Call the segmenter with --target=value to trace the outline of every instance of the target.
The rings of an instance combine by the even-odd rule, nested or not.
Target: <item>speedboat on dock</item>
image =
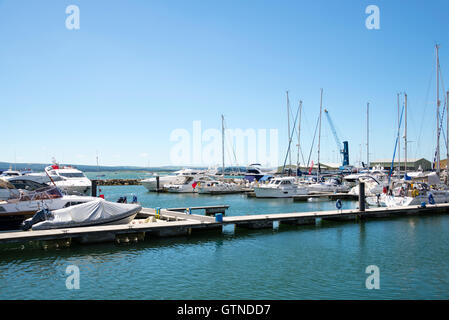
[[[85,203],[57,210],[43,210],[36,213],[32,218],[25,220],[22,226],[22,230],[41,230],[65,228],[84,227],[89,226],[108,225],[127,224],[131,222],[142,208],[139,204],[116,203],[111,202],[97,197],[95,200]]]
[[[22,222],[26,219],[31,217],[37,212],[43,209],[54,210],[65,208],[70,206],[85,203],[99,198],[86,196],[64,195],[57,187],[51,186],[47,186],[31,191],[14,188],[9,182],[8,189],[10,193],[10,198],[0,201],[0,230],[12,230],[19,229]]]

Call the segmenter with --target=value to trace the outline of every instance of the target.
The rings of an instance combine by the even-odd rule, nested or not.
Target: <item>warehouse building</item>
[[[417,170],[421,169],[425,171],[433,169],[432,168],[432,163],[424,158],[419,158],[421,159],[408,159],[407,162],[407,170],[414,171],[412,170]],[[391,167],[392,159],[380,159],[382,160],[371,161],[370,164],[371,167],[378,166],[382,167],[388,171]],[[403,170],[405,169],[405,160],[404,162],[402,158],[401,161],[401,165],[400,169]],[[394,164],[394,169],[398,168],[399,167],[399,163],[396,158]],[[439,162],[442,163],[443,161]]]

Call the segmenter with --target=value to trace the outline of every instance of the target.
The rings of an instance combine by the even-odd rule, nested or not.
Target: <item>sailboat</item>
[[[98,151],[96,157],[97,169],[97,173],[96,177],[98,178],[107,176],[104,174],[99,174],[100,170],[99,168],[99,164]]]
[[[307,187],[302,185],[298,185],[297,177],[286,176],[288,177],[276,177],[270,180],[270,182],[266,184],[260,184],[254,187],[254,193],[257,198],[290,198],[297,195],[305,195],[309,193]],[[287,102],[288,124],[288,147],[282,171],[285,172],[285,166],[288,157],[290,165],[287,171],[289,176],[292,173],[291,168],[292,168],[291,157],[291,146],[293,134],[294,133],[298,117],[302,109],[302,101],[300,101],[293,127],[293,131],[290,131],[290,108],[288,92],[287,90]],[[299,162],[299,128],[298,131],[298,143],[297,166],[296,175],[298,174]]]
[[[405,113],[404,130],[405,171],[403,179],[392,182],[388,192],[384,192],[374,197],[367,198],[367,203],[371,205],[384,206],[391,207],[400,206],[419,205],[425,203],[433,204],[444,203],[449,203],[449,190],[446,190],[448,186],[443,186],[440,179],[440,148],[439,148],[441,128],[440,119],[439,81],[440,68],[439,61],[439,45],[436,45],[436,54],[437,92],[436,96],[437,118],[437,144],[435,153],[434,164],[436,171],[429,174],[416,174],[411,177],[407,175],[407,94],[404,92],[404,109]]]

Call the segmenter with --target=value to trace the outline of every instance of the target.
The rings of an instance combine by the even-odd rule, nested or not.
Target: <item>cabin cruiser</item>
[[[52,185],[53,184],[65,192],[70,195],[90,195],[92,188],[92,182],[85,176],[83,172],[73,167],[69,166],[60,166],[56,162],[54,164],[45,168],[45,172],[49,175]]]
[[[64,195],[57,187],[45,185],[41,188],[30,191],[14,188],[10,182],[3,183],[1,179],[0,184],[6,185],[6,186],[10,191],[11,197],[5,200],[0,201],[0,230],[7,230],[18,229],[23,221],[28,218],[33,216],[36,212],[43,209],[54,210],[60,209],[74,205],[85,203],[97,199],[94,197],[70,195]]]
[[[267,171],[262,169],[261,165],[259,164],[250,164],[247,168],[245,173],[244,174],[244,179],[248,180],[249,182],[258,181],[267,174],[270,173]]]
[[[233,183],[214,180],[210,181],[202,182],[199,182],[196,188],[198,193],[201,194],[226,194],[239,193],[243,191],[244,187],[242,184]]]
[[[348,192],[349,190],[349,186],[345,184],[341,184],[343,183],[338,178],[332,177],[328,177],[330,178],[324,178],[319,182],[308,185],[307,184],[307,188],[309,192],[324,193],[330,193]]]
[[[207,176],[179,176],[174,182],[169,184],[165,184],[163,188],[167,191],[171,193],[193,193],[197,192],[197,186],[213,179]]]
[[[365,195],[368,196],[374,196],[383,192],[383,189],[388,185],[388,181],[380,180],[374,176],[366,175],[360,175],[357,179],[358,182],[364,182],[365,186]],[[355,195],[359,195],[359,185],[358,183],[352,187],[348,193],[349,194]]]
[[[308,194],[308,188],[298,185],[295,177],[278,177],[270,180],[270,182],[266,184],[261,184],[258,186],[254,187],[254,191],[257,198],[287,198],[292,197],[296,195],[304,195]]]
[[[108,225],[127,224],[131,222],[142,208],[139,204],[116,203],[105,200],[101,198],[96,198],[95,200],[61,209],[55,210],[42,210],[36,213],[32,218],[25,220],[21,226],[23,230],[42,230],[62,228],[84,227],[87,226]]]
[[[188,169],[185,169],[174,172],[174,175],[159,176],[159,186],[161,189],[164,185],[168,184],[172,184],[176,182],[177,178],[185,176],[194,176],[202,174],[204,174],[204,171],[200,170]],[[141,184],[149,191],[157,191],[157,177],[153,177],[142,180],[141,179]]]
[[[23,173],[22,172],[10,169],[8,170],[4,171],[0,174],[0,177],[19,176],[23,175]]]

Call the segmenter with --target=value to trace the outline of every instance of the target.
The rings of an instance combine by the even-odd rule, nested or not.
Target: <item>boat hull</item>
[[[307,194],[307,191],[302,189],[294,188],[282,189],[284,188],[274,188],[258,187],[254,187],[254,192],[257,198],[290,198],[297,195],[302,195]]]

